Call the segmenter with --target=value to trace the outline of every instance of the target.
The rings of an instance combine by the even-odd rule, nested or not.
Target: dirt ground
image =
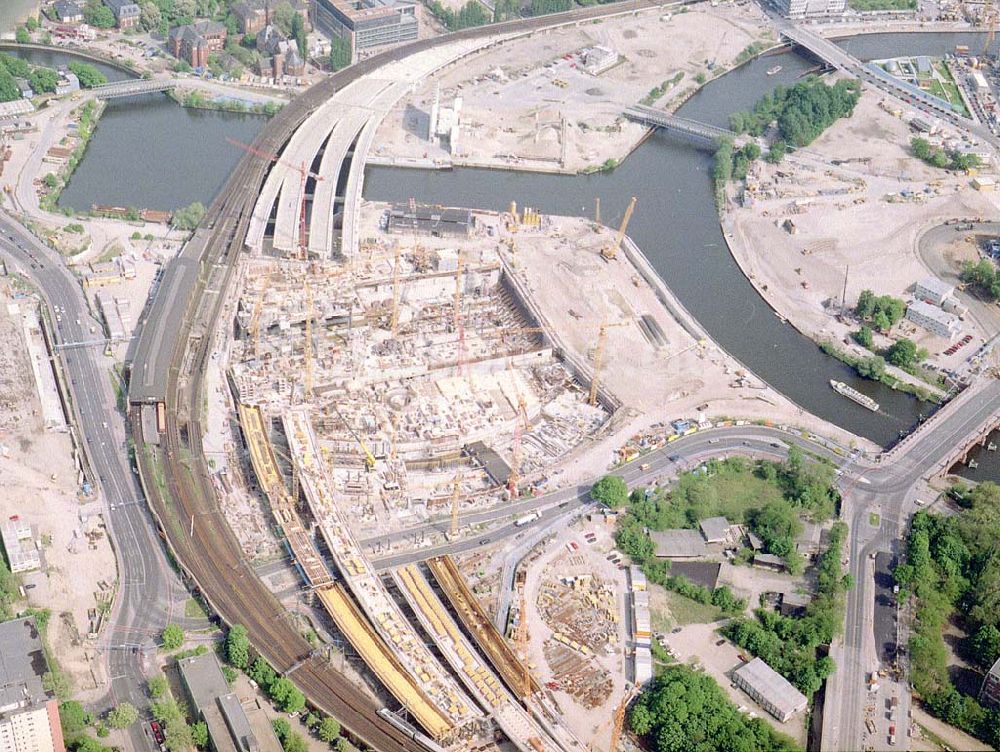
[[[605,557],[613,548],[612,529],[600,524],[581,521],[557,535],[527,569],[525,585],[528,614],[529,659],[535,666],[535,676],[543,684],[557,678],[546,658],[545,644],[551,642],[554,627],[547,623],[539,611],[537,600],[541,585],[552,578],[586,574],[598,577],[614,589],[619,617],[617,625],[617,642],[610,651],[598,650],[589,660],[596,670],[606,672],[612,679],[612,689],[603,703],[588,709],[565,691],[555,690],[553,694],[566,722],[581,740],[592,740],[596,749],[605,749],[611,730],[610,722],[625,690],[625,656],[623,650],[627,636],[628,615],[625,610],[625,589],[627,585],[624,571],[619,569]],[[590,545],[583,536],[585,532],[595,532],[598,540]],[[570,550],[575,542],[576,549]]]
[[[917,253],[917,238],[929,228],[956,217],[997,217],[1000,206],[998,195],[972,190],[969,177],[931,168],[908,154],[908,143],[913,133],[904,121],[881,108],[877,94],[865,93],[851,118],[839,121],[814,143],[777,167],[760,164],[753,177],[770,191],[742,208],[729,204],[723,223],[732,252],[744,271],[776,311],[810,337],[841,343],[858,324],[851,320],[837,322],[841,299],[852,307],[863,288],[911,300],[912,285],[931,273]],[[893,334],[912,338],[935,358],[947,347],[946,341],[904,321]],[[986,339],[996,332],[981,331],[967,316],[963,331]],[[794,234],[781,226],[788,220],[794,223]],[[936,364],[952,368],[956,363],[941,359]],[[960,361],[973,347],[954,356]],[[834,166],[833,160],[849,161]],[[837,194],[819,195],[820,190]]]
[[[110,590],[117,578],[115,560],[97,504],[81,493],[69,434],[59,430],[47,430],[42,427],[40,402],[26,357],[25,342],[8,311],[10,285],[0,282],[0,341],[4,341],[6,357],[20,362],[13,379],[5,369],[0,376],[4,396],[14,398],[0,406],[0,422],[6,426],[0,444],[0,520],[16,514],[37,529],[36,541],[41,543],[44,570],[24,573],[20,576],[28,598],[15,606],[51,609],[47,638],[62,670],[67,673],[80,698],[87,699],[88,690],[103,689],[102,662],[94,656],[93,641],[86,638],[91,622],[87,612],[100,607],[99,599],[109,604]],[[5,420],[14,409],[21,415],[15,426]],[[21,308],[36,303],[24,297],[17,302]]]
[[[575,172],[624,158],[644,135],[646,129],[624,120],[622,110],[646,98],[654,88],[662,88],[657,106],[678,104],[699,86],[697,79],[709,78],[727,68],[750,43],[766,38],[763,14],[755,4],[715,6],[673,14],[645,14],[606,20],[521,38],[466,59],[423,82],[413,95],[401,101],[380,127],[373,161],[395,160],[399,164],[453,164],[482,165],[557,172]],[[428,140],[429,113],[437,89],[442,107],[451,107],[456,95],[462,98],[460,139],[456,149]],[[585,71],[578,52],[597,44],[619,53],[619,63],[596,76]]]

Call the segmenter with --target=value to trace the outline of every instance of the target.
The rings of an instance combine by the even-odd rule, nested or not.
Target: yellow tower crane
[[[594,353],[594,371],[592,379],[588,403],[592,406],[597,404],[598,389],[600,376],[603,365],[604,353],[606,345],[608,329],[618,327],[627,326],[629,322],[610,323],[602,323],[599,329],[597,341]]]
[[[523,431],[528,427],[528,420],[525,400],[522,394],[518,393],[518,407],[513,441],[510,473],[508,477],[507,488],[512,499],[516,499],[519,494],[519,469],[521,464]]]
[[[614,260],[624,237],[638,198],[632,196],[627,207],[617,235],[614,244],[601,249],[601,256],[606,260]]]
[[[374,456],[363,439],[346,419],[341,412],[336,404],[333,404],[333,408],[340,420],[346,427],[361,449],[364,455],[364,462],[366,470],[370,472],[375,469],[376,460]]]

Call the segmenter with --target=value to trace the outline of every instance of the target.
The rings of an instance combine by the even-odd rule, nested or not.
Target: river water
[[[932,410],[931,406],[877,384],[857,378],[851,369],[829,357],[775,315],[742,274],[726,248],[713,206],[710,181],[711,155],[670,137],[654,134],[613,172],[587,176],[562,176],[469,169],[438,172],[375,167],[368,170],[364,195],[375,200],[409,200],[499,209],[514,201],[553,213],[572,214],[590,213],[597,195],[609,224],[617,222],[631,194],[640,198],[629,231],[667,283],[718,342],[744,364],[806,410],[881,444],[890,443]],[[85,210],[95,203],[171,209],[199,200],[207,205],[243,152],[225,142],[227,137],[249,142],[265,121],[263,117],[182,109],[160,94],[110,104],[81,163],[59,203]],[[748,108],[774,85],[792,83],[813,64],[792,52],[758,59],[708,84],[679,110],[685,116],[724,126],[731,112]],[[862,59],[910,54],[942,54],[963,43],[977,50],[983,40],[981,33],[873,34],[846,40],[842,43]],[[875,414],[832,392],[828,380],[841,379],[875,398],[883,407]],[[1000,476],[1000,465],[984,473],[990,457],[983,457],[977,474]],[[764,73],[778,62],[782,72],[770,77]]]

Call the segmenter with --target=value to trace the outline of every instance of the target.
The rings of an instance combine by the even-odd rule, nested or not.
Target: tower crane
[[[299,253],[302,260],[307,260],[306,221],[306,186],[309,176],[318,182],[324,180],[325,178],[310,170],[304,160],[299,166],[290,162],[271,152],[266,152],[232,138],[226,138],[227,142],[244,150],[255,156],[286,167],[299,173],[301,180],[301,190],[299,232]]]
[[[635,196],[632,196],[627,207],[615,241],[613,245],[602,248],[600,253],[603,259],[610,261],[615,259],[626,232],[628,225],[633,213],[637,200]]]
[[[461,473],[456,473],[454,480],[451,504],[451,522],[448,536],[451,540],[457,537],[459,528],[459,516]]]
[[[597,404],[598,389],[600,376],[603,365],[604,350],[606,346],[607,334],[608,329],[625,326],[629,323],[628,321],[615,323],[602,323],[599,329],[597,341],[594,354],[594,371],[592,379],[588,403],[592,406]]]
[[[333,408],[340,420],[346,427],[362,450],[364,457],[364,462],[366,470],[370,472],[375,468],[376,461],[374,456],[363,439],[346,419],[340,411],[338,406],[334,402]]]
[[[313,390],[313,359],[312,324],[314,303],[312,289],[307,278],[304,282],[306,305],[304,335],[304,398],[308,400],[312,398]]]
[[[987,56],[990,45],[992,44],[995,38],[997,27],[997,10],[993,10],[989,12],[988,31],[981,53],[980,57],[984,58]]]
[[[398,244],[394,251],[394,259],[392,285],[391,334],[395,337],[398,331],[398,320],[400,296],[399,290],[400,272],[400,261],[401,251]]]
[[[511,469],[508,477],[507,488],[512,499],[516,499],[519,494],[518,486],[519,482],[519,469],[521,461],[523,431],[527,428],[528,422],[525,399],[519,392],[518,397],[518,405],[512,450]]]

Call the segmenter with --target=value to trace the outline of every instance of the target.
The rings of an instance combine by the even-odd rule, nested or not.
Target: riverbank
[[[195,109],[238,113],[243,114],[263,115],[271,117],[281,110],[283,104],[273,101],[255,101],[251,99],[239,98],[233,95],[227,95],[209,96],[197,90],[181,88],[169,90],[168,96],[180,106]]]
[[[731,189],[720,222],[730,252],[744,274],[775,313],[817,344],[833,348],[838,359],[853,366],[863,355],[854,348],[850,334],[860,326],[850,312],[863,288],[909,301],[914,284],[932,273],[917,252],[918,240],[928,226],[962,216],[996,216],[1000,208],[997,197],[972,190],[969,177],[929,167],[909,153],[910,127],[872,92],[864,93],[852,117],[838,121],[810,146],[790,156],[777,167],[756,162],[748,178],[746,196],[737,196],[742,189]],[[875,350],[885,349],[899,336],[906,336],[928,350],[932,365],[953,370],[972,349],[950,356],[944,354],[949,342],[905,321],[895,326],[891,337],[875,334]],[[941,394],[917,377],[901,372],[888,374],[885,383],[911,393]],[[962,327],[976,337],[987,338],[996,332],[982,331],[975,320],[967,320]]]

